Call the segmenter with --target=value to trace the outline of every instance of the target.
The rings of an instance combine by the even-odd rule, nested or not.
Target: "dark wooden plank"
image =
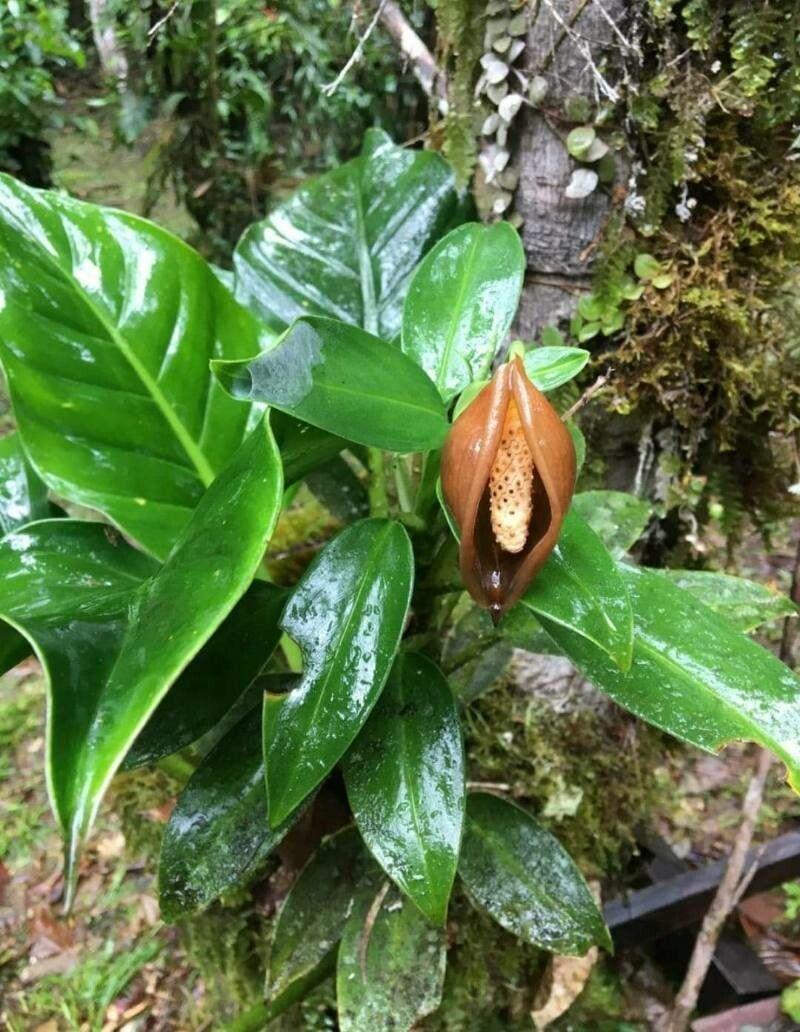
[[[700,869],[679,874],[611,901],[604,907],[604,915],[617,949],[644,944],[702,920],[727,865],[725,860],[709,864]],[[800,830],[780,836],[767,844],[760,856],[756,872],[745,895],[766,890],[800,875]],[[757,860],[758,850],[752,850],[748,856],[748,866]]]

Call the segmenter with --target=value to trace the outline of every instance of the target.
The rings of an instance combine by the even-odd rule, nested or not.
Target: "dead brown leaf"
[[[591,947],[583,957],[553,956],[549,962],[536,1001],[539,1006],[530,1013],[536,1030],[546,1028],[569,1009],[583,989],[598,958],[598,947]]]
[[[568,1010],[583,990],[598,959],[599,951],[597,947],[591,947],[584,956],[580,957],[555,955],[550,958],[534,1002],[536,1006],[531,1015],[535,1028],[539,1030],[547,1027]],[[599,883],[590,881],[589,886],[599,905]]]

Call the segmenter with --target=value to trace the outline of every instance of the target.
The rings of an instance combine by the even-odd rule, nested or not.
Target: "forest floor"
[[[67,920],[60,915],[60,839],[47,802],[43,773],[45,687],[37,665],[32,659],[0,679],[0,1026],[12,1032],[146,1032],[199,1032],[220,1027],[219,1014],[241,991],[232,972],[229,986],[210,985],[187,949],[186,935],[160,921],[154,872],[158,840],[179,784],[163,774],[118,776],[101,814],[82,868],[75,910]],[[656,828],[679,855],[697,863],[725,855],[737,828],[741,799],[753,761],[745,748],[731,748],[721,759],[684,748],[665,761],[664,774],[675,786],[670,812],[653,815]],[[158,143],[155,128],[132,149],[114,145],[110,114],[84,100],[71,102],[77,121],[53,139],[54,182],[80,198],[141,213]],[[782,786],[777,769],[772,776],[759,828],[760,840],[800,821],[800,802]],[[188,214],[168,192],[159,197],[150,217],[179,235],[189,238],[197,229]],[[751,571],[761,580],[772,579],[785,590],[786,570],[766,562],[754,547]],[[800,892],[797,885],[786,889],[787,909]],[[332,1027],[309,1018],[303,1029]]]

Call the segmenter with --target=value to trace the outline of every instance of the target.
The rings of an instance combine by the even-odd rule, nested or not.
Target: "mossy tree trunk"
[[[589,290],[593,255],[612,207],[627,176],[624,161],[617,161],[617,183],[596,189],[584,199],[571,199],[564,193],[577,164],[568,152],[564,140],[572,127],[590,121],[600,105],[613,103],[626,51],[625,31],[630,18],[631,0],[587,0],[539,0],[527,37],[525,72],[532,82],[535,76],[545,81],[548,87],[539,107],[524,107],[515,158],[520,173],[514,208],[523,221],[521,229],[529,267],[516,329],[526,339],[531,339],[545,326],[570,318],[581,293]]]

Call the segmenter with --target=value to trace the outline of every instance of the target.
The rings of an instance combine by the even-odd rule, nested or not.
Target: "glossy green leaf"
[[[458,202],[453,172],[440,156],[432,151],[415,151],[394,146],[387,134],[372,129],[365,138],[363,155],[307,184],[263,221],[248,228],[234,251],[236,295],[273,328],[283,329],[302,315],[326,315],[365,329],[389,341],[400,329],[402,307],[411,274],[425,253],[457,216]]]
[[[342,934],[347,918],[360,898],[371,900],[380,882],[380,870],[368,853],[357,831],[351,826],[324,840],[302,871],[286,897],[277,919],[269,962],[267,992],[271,1005],[287,997],[298,998],[320,967],[333,954]]]
[[[256,704],[218,743],[202,761],[179,796],[164,833],[159,863],[159,899],[163,918],[168,921],[202,910],[225,893],[248,884],[262,869],[267,858],[292,826],[297,815],[293,815],[275,830],[268,823],[261,740],[261,706]]]
[[[534,654],[547,655],[558,653],[551,638],[526,606],[515,606],[506,616],[498,629],[506,641],[512,646]]]
[[[237,406],[209,373],[210,358],[239,358],[258,353],[268,340],[253,317],[235,301],[201,257],[176,238],[139,217],[77,201],[60,194],[35,191],[4,175],[0,180],[0,356],[26,452],[40,476],[57,495],[102,512],[155,556],[165,556],[207,487],[243,441],[252,416],[248,406]]]
[[[382,346],[380,341],[358,328],[329,319],[305,318],[298,320],[275,347],[248,361],[212,362],[212,368],[222,384],[236,399],[263,402],[321,429],[361,444],[398,452],[421,451],[441,447],[449,429],[444,408],[436,388],[418,366],[398,349]]]
[[[574,510],[570,510],[564,522],[558,544],[521,602],[539,617],[543,616],[582,635],[605,651],[622,670],[630,666],[633,638],[633,617],[624,579],[601,540]]]
[[[125,760],[126,769],[157,761],[198,740],[218,723],[233,707],[262,670],[278,643],[281,634],[279,623],[288,591],[256,580],[230,614],[169,690],[137,737]]]
[[[306,483],[311,492],[335,518],[346,524],[369,514],[369,497],[366,483],[358,477],[349,464],[340,456],[325,464],[324,468],[317,469],[307,476]]]
[[[443,925],[456,870],[465,802],[464,757],[459,720],[452,693],[444,676],[430,660],[420,654],[402,653],[396,659],[387,684],[373,712],[344,760],[344,771],[349,801],[365,843],[382,867],[430,921]]]
[[[559,646],[581,672],[599,688],[642,719],[694,745],[712,752],[735,740],[752,740],[775,752],[787,765],[792,786],[800,791],[800,681],[782,662],[733,628],[730,623],[675,586],[659,572],[620,566],[634,610],[636,628],[632,666],[627,673],[620,672],[591,642],[543,618],[542,623]]]
[[[57,509],[47,501],[47,489],[30,465],[22,449],[18,434],[13,432],[0,440],[0,536],[30,522],[57,514]],[[27,640],[11,626],[0,621],[0,676],[31,655],[32,650]]]
[[[74,887],[78,854],[114,772],[166,691],[235,605],[255,573],[279,510],[283,490],[278,454],[267,425],[262,423],[248,438],[202,499],[163,566],[127,546],[114,531],[104,525],[63,519],[33,523],[0,541],[0,577],[3,587],[0,615],[27,635],[41,661],[49,682],[48,743],[48,784],[51,801],[66,840],[66,878],[69,896]]]
[[[274,826],[284,820],[335,766],[359,732],[387,680],[403,631],[413,583],[413,555],[408,535],[400,524],[384,519],[367,519],[347,527],[319,554],[292,593],[283,616],[282,627],[303,651],[304,668],[300,684],[284,698],[266,698],[264,712],[264,740],[270,820]]]
[[[32,468],[24,454],[18,433],[11,433],[0,440],[0,536],[33,521],[58,515],[58,511],[48,500],[46,486]]]
[[[501,925],[524,941],[559,954],[582,955],[594,944],[611,949],[611,940],[601,914],[578,868],[557,840],[524,810],[514,804],[487,793],[471,793],[468,798],[465,831],[459,866],[459,873],[472,899]]]
[[[441,666],[446,671],[449,685],[460,705],[467,705],[493,688],[505,674],[513,655],[513,647],[505,637],[504,624],[522,610],[534,624],[536,620],[525,607],[517,607],[508,614],[499,628],[494,627],[487,611],[477,606],[464,594],[451,616],[452,624],[442,644],[441,653]]]
[[[664,570],[659,572],[679,588],[687,592],[716,612],[725,617],[741,632],[752,631],[764,623],[790,616],[796,617],[799,611],[790,598],[754,581],[718,572],[685,570]]]
[[[428,922],[417,909],[394,890],[380,889],[374,899],[359,899],[346,923],[339,950],[337,969],[337,989],[338,1021],[341,1032],[409,1032],[422,1018],[436,1010],[441,1001],[446,961],[446,946],[444,929]]]
[[[528,376],[536,387],[543,392],[552,391],[575,377],[583,370],[590,358],[590,353],[584,349],[564,346],[538,346],[526,351],[523,360]]]
[[[652,508],[650,504],[628,493],[608,490],[583,491],[573,497],[573,508],[601,539],[614,558],[620,558],[638,541],[647,525],[652,514]]]
[[[274,434],[280,450],[284,474],[284,482],[287,487],[303,479],[311,472],[324,466],[344,449],[348,447],[348,442],[316,427],[275,410],[270,419]]]
[[[486,377],[499,347],[503,342],[517,310],[525,271],[525,256],[518,233],[508,222],[499,222],[492,225],[471,223],[458,227],[438,243],[420,264],[409,286],[403,314],[402,349],[420,365],[437,386],[444,400],[449,401],[472,381]]]

